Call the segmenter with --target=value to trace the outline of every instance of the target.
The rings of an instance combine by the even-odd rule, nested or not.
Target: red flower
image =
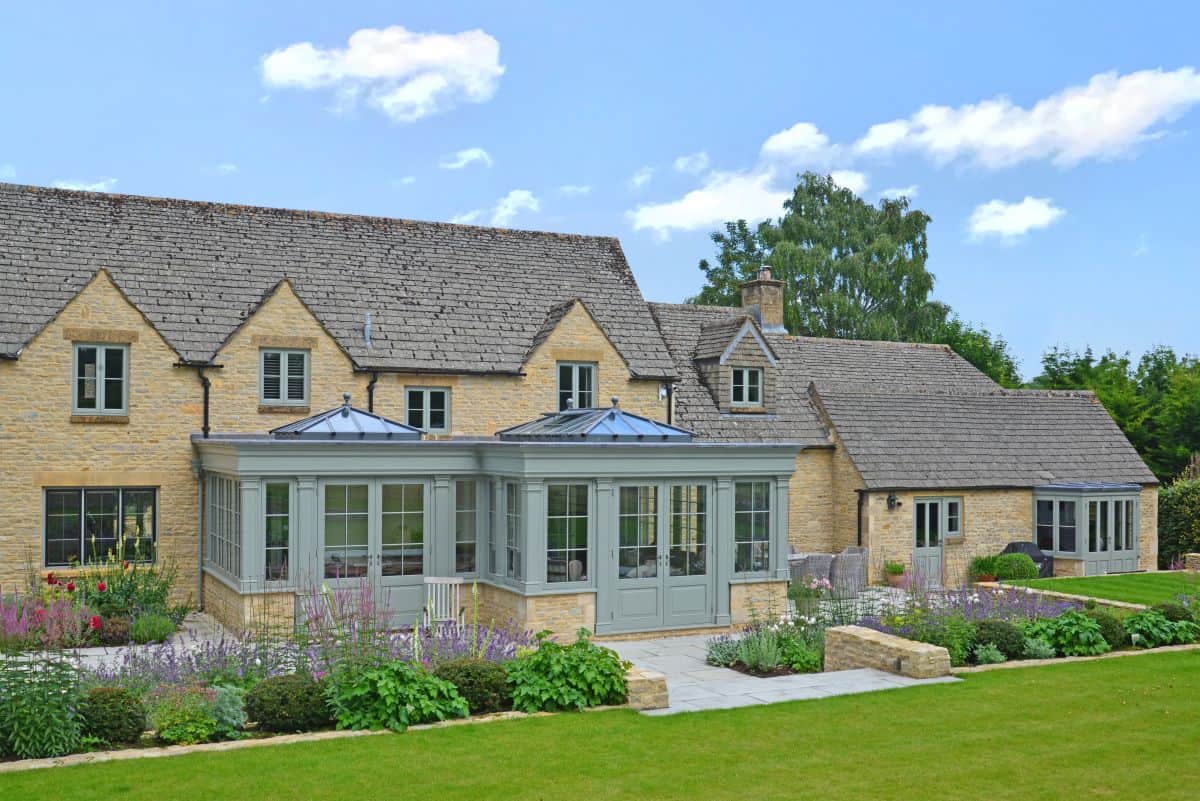
[[[130,563],[127,561],[123,561],[122,563],[122,567],[123,569],[127,569],[130,567]]]
[[[74,592],[76,588],[73,581],[67,581],[66,588],[68,592]]]
[[[90,626],[92,630],[98,630],[101,626],[101,619],[99,616],[93,615],[90,620]]]
[[[40,607],[35,610],[35,617],[38,622],[42,622],[44,620],[46,613],[44,608]]]
[[[52,586],[58,583],[55,577],[53,572],[51,572],[46,575],[46,580],[45,578],[47,584]]]
[[[103,592],[106,590],[106,586],[105,582],[101,581],[96,585],[97,592]]]

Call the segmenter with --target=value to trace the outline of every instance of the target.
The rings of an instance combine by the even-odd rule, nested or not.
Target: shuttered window
[[[276,405],[308,405],[308,369],[309,355],[307,350],[292,350],[265,349],[261,351],[261,390],[260,399],[262,403]]]

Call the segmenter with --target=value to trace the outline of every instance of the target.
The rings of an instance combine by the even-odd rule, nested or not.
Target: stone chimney
[[[783,321],[783,292],[784,282],[772,278],[770,265],[763,265],[759,270],[756,278],[741,284],[741,304],[743,309],[757,320],[763,331],[773,333],[786,333]]]

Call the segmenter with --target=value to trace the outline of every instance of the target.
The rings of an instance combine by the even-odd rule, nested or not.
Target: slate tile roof
[[[712,319],[702,321],[694,353],[694,358],[702,360],[720,358],[733,338],[745,323],[752,318],[742,313],[741,315],[716,316]]]
[[[989,392],[908,391],[818,383],[813,387],[818,403],[824,408],[869,489],[925,488],[1030,487],[1051,483],[1092,482],[1158,483],[1093,393],[995,389]]]
[[[50,189],[0,183],[0,355],[14,356],[102,267],[185,360],[205,362],[283,278],[289,278],[300,297],[361,368],[517,373],[552,308],[571,298],[581,297],[636,376],[656,379],[674,374],[673,364],[616,239],[570,235]],[[372,348],[365,346],[362,323],[372,313]]]

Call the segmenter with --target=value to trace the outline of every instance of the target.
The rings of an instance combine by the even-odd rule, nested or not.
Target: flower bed
[[[124,650],[117,660],[86,668],[60,654],[0,658],[0,758],[40,758],[147,743],[177,745],[271,736],[276,733],[329,729],[391,729],[511,709],[528,712],[578,709],[624,703],[626,664],[612,651],[592,643],[583,630],[568,646],[510,627],[492,627],[477,623],[477,591],[471,623],[391,630],[369,591],[321,590],[305,598],[301,628],[293,638],[241,636],[187,646],[178,643]]]

